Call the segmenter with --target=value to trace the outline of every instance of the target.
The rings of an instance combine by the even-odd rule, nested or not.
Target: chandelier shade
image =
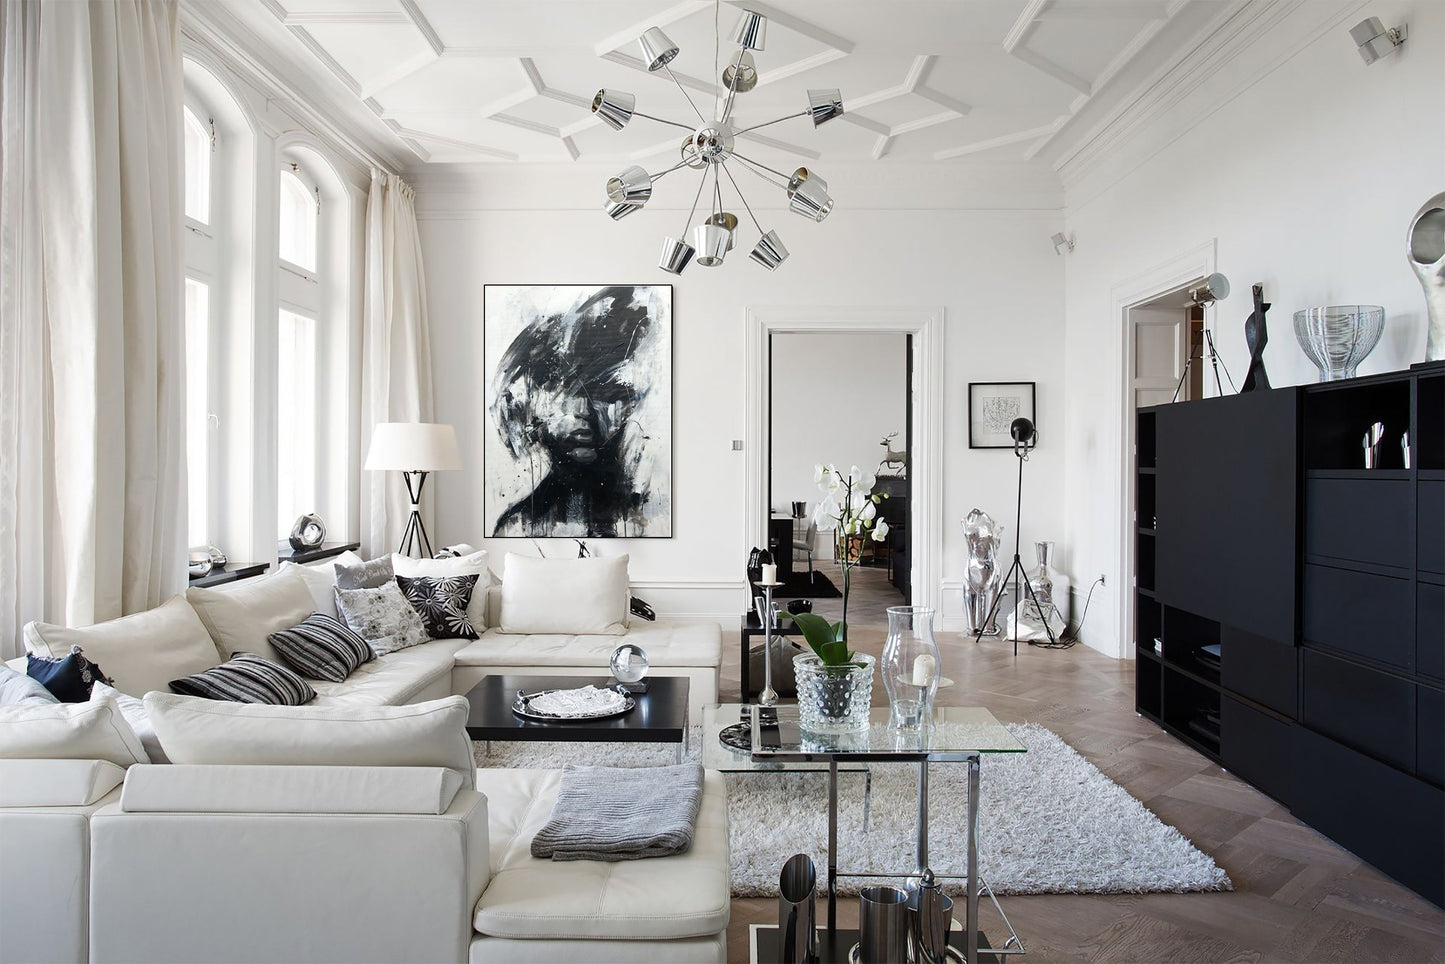
[[[740,202],[759,237],[748,258],[772,272],[790,256],[775,230],[764,230],[733,173],[740,170],[784,193],[790,210],[818,223],[826,219],[835,204],[825,179],[804,166],[789,175],[742,153],[751,144],[778,146],[760,135],[752,142],[747,139],[758,129],[806,116],[815,128],[845,113],[839,89],[809,89],[806,109],[761,123],[742,125],[732,119],[738,96],[757,88],[760,77],[753,51],[764,51],[768,18],[745,9],[729,37],[735,46],[719,76],[712,120],[707,118],[669,65],[680,53],[679,47],[658,27],[649,27],[639,38],[643,67],[649,72],[665,71],[687,102],[699,126],[635,111],[636,99],[630,92],[600,89],[592,101],[592,112],[612,130],[622,130],[634,116],[691,131],[681,142],[677,163],[654,174],[635,164],[607,180],[604,211],[615,221],[639,211],[652,197],[654,185],[669,174],[685,168],[698,173],[699,182],[682,232],[665,237],[657,264],[663,271],[680,275],[694,260],[705,267],[720,266],[737,242],[742,219],[730,209],[734,200]]]
[[[594,96],[591,109],[605,123],[614,130],[620,130],[627,125],[633,114],[635,103],[635,95],[627,92],[603,89]]]

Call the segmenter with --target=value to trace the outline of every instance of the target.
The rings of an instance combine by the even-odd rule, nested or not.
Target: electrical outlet
[[[1106,574],[1102,573],[1098,576],[1098,581],[1101,586],[1106,586]]]

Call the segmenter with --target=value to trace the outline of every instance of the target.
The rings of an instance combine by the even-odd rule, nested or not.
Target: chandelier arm
[[[706,182],[705,171],[699,182],[699,187],[680,239],[686,240],[687,232],[690,226]]]
[[[663,124],[681,128],[690,132],[694,130],[692,126],[678,122],[665,119],[646,114],[638,111],[633,111],[633,116],[641,117]]]
[[[797,113],[783,116],[770,121],[754,125],[750,127],[735,131],[733,136],[741,136],[755,130],[785,121],[799,117],[808,116],[811,110],[806,109]]]
[[[759,222],[747,201],[745,196],[730,172],[725,165],[719,165],[728,177],[739,197],[746,211],[761,234],[767,233],[762,228]]]
[[[708,122],[698,109],[690,96],[672,71],[669,65],[664,64],[663,67],[674,82],[687,101],[690,107],[699,118],[705,126]]]
[[[749,164],[746,159],[735,153],[731,155],[731,159],[738,159],[743,166],[743,169],[771,185],[787,189],[787,184],[774,181],[764,175]]]
[[[687,164],[687,161],[682,161],[677,164],[654,175],[649,175],[651,182],[655,182],[670,173],[679,169]]]
[[[790,180],[790,176],[771,168],[743,155],[734,151],[731,156],[737,158],[745,163],[767,171],[782,178],[785,183]]]
[[[723,107],[720,123],[725,123],[729,120],[735,105],[736,89],[737,84],[742,72],[740,68],[734,68],[732,80],[728,86],[727,94]]]

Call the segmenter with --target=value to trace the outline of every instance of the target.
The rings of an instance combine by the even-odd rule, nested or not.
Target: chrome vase
[[[932,726],[934,701],[940,678],[940,652],[933,633],[934,610],[929,607],[896,606],[887,608],[888,634],[882,654],[882,675],[890,706],[890,728],[906,730],[926,729]]]
[[[779,961],[785,964],[812,964],[818,960],[816,925],[816,869],[811,858],[805,854],[796,854],[786,861],[780,874],[778,914]]]

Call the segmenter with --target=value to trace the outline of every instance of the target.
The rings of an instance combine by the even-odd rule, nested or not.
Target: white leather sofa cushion
[[[0,808],[25,807],[69,807],[90,805],[104,797],[121,784],[126,772],[124,768],[103,760],[63,759],[0,759]]]
[[[185,597],[176,596],[154,609],[82,628],[68,628],[41,622],[31,622],[23,628],[27,650],[39,656],[61,658],[69,654],[72,646],[79,645],[91,661],[99,665],[122,692],[138,696],[152,690],[167,691],[169,681],[209,669],[221,661],[204,625]]]
[[[335,597],[335,569],[338,564],[354,565],[364,561],[353,552],[347,551],[332,559],[322,563],[303,565],[290,562],[283,563],[280,568],[280,573],[302,579],[311,593],[313,601],[313,611],[339,618]]]
[[[90,963],[239,962],[455,962],[465,960],[472,933],[468,916],[487,881],[487,801],[475,791],[461,790],[444,814],[197,813],[127,812],[112,804],[91,817]]]
[[[574,635],[542,634],[520,635],[490,630],[455,653],[455,663],[459,666],[594,666],[599,673],[607,673],[612,651],[623,641],[612,635]],[[659,621],[654,623],[635,624],[626,632],[626,641],[640,646],[647,653],[651,672],[663,675],[661,667],[719,667],[722,655],[721,630],[717,623]]]
[[[726,790],[722,774],[712,771],[705,773],[704,792],[692,848],[681,856],[620,862],[554,861],[531,857],[531,840],[551,816],[563,771],[484,769],[477,771],[478,789],[488,797],[492,879],[475,908],[474,927],[482,935],[518,939],[560,939],[663,940],[710,936],[726,928],[730,907]]]
[[[439,767],[184,766],[136,766],[129,772],[121,799],[121,810],[128,812],[236,812],[255,813],[444,814],[463,784],[462,773]]]
[[[468,620],[477,633],[481,633],[489,624],[487,620],[487,592],[491,584],[492,576],[489,566],[489,553],[484,548],[461,556],[439,559],[422,559],[396,554],[392,556],[394,575],[405,577],[445,577],[475,574],[479,577],[475,585],[467,608]]]
[[[113,699],[101,699],[82,703],[62,703],[47,705],[28,704],[0,707],[0,759],[46,759],[105,760],[122,767],[149,762],[146,752]]]
[[[563,961],[584,964],[641,964],[646,961],[664,964],[727,964],[726,933],[720,932],[706,937],[663,941],[555,939],[511,940],[478,935],[473,938],[469,960],[470,964],[556,964]]]
[[[270,633],[290,628],[300,623],[315,611],[315,602],[306,580],[292,572],[279,572],[274,575],[244,580],[219,589],[189,588],[185,594],[208,631],[221,660],[228,660],[234,652],[252,653],[287,666],[267,638]]]
[[[440,680],[449,679],[456,651],[468,644],[468,640],[448,639],[423,644],[380,656],[362,665],[343,682],[309,681],[318,695],[311,705],[349,705],[353,706],[405,704]]]
[[[628,555],[576,559],[545,559],[509,553],[505,557],[499,629],[506,633],[594,634],[621,635],[627,631]]]
[[[404,706],[279,706],[222,702],[170,694],[150,693],[144,701],[163,748],[173,764],[207,764],[315,766],[447,767],[462,774],[465,787],[474,787],[472,746],[465,730],[470,705],[460,696]]]

